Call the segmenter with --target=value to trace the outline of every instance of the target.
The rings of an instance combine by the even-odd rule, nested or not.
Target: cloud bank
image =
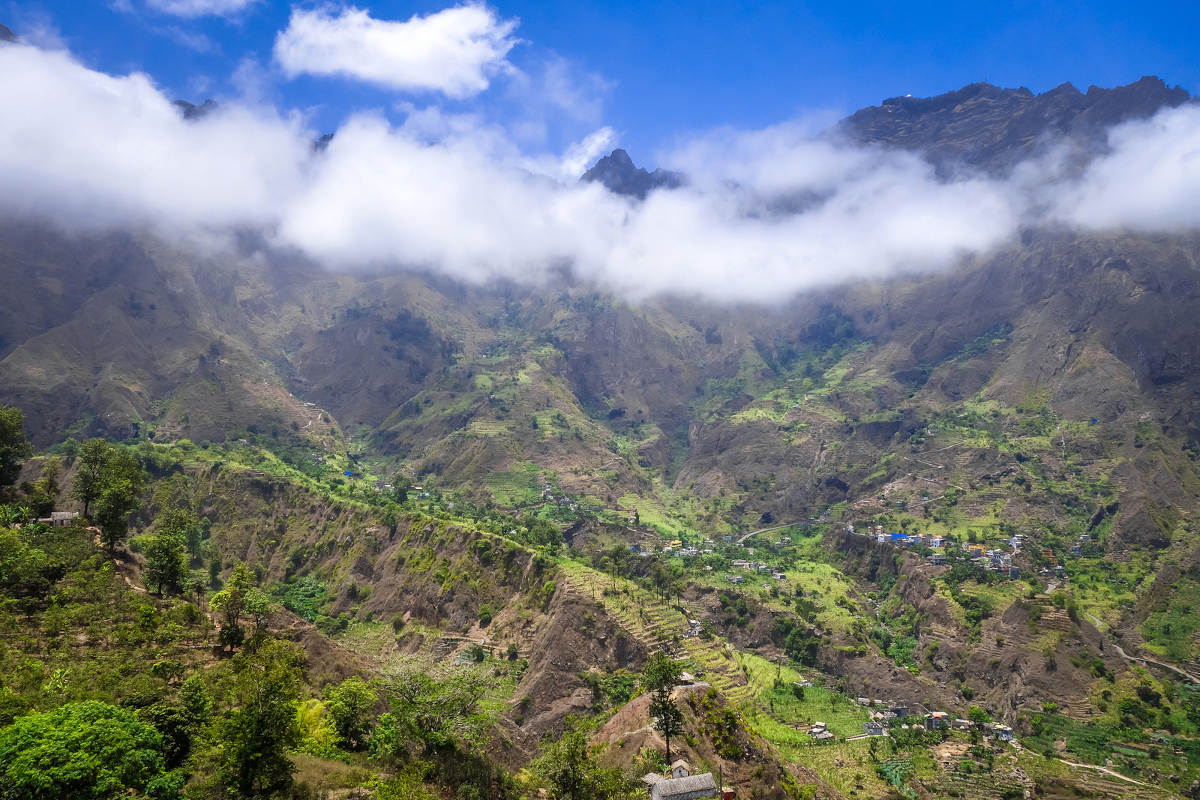
[[[510,36],[517,24],[514,20],[500,20],[492,10],[482,5],[463,5],[401,22],[374,19],[364,10],[352,7],[334,12],[328,9],[307,10],[293,9],[288,27],[277,36],[273,56],[288,76],[308,75],[345,77],[396,90],[436,91],[456,100],[471,97],[488,88],[491,75],[511,68],[505,58],[517,41]]]
[[[111,76],[86,68],[67,55],[18,44],[0,48],[0,186],[0,216],[49,219],[70,230],[141,226],[169,235],[259,229],[275,247],[296,248],[332,269],[425,269],[472,282],[500,278],[529,282],[562,270],[633,298],[662,293],[694,294],[723,301],[781,302],[798,291],[832,283],[942,267],[1001,244],[1021,225],[1041,222],[1088,228],[1174,229],[1195,226],[1200,186],[1200,108],[1193,103],[1113,130],[1110,153],[1068,180],[1050,164],[1028,164],[1007,181],[967,176],[945,181],[915,155],[815,138],[798,122],[752,131],[721,130],[682,143],[663,160],[693,177],[683,189],[657,191],[640,203],[576,179],[583,166],[614,143],[613,131],[603,128],[561,153],[527,153],[505,129],[479,116],[409,106],[407,121],[396,126],[377,113],[349,118],[324,152],[311,147],[315,135],[300,118],[265,107],[228,102],[204,118],[187,122],[146,75]]]

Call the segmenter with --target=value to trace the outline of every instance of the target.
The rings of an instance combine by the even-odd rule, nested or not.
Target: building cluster
[[[572,511],[578,510],[578,505],[563,490],[556,495],[556,490],[553,484],[547,481],[543,481],[541,485],[541,499],[543,503],[567,508]]]
[[[1013,731],[1011,727],[1000,723],[983,723],[961,718],[955,718],[945,711],[929,711],[919,708],[914,708],[902,703],[889,703],[876,699],[860,697],[855,702],[868,710],[869,720],[863,723],[863,736],[888,736],[891,729],[896,728],[908,730],[917,727],[932,731],[945,728],[968,731],[975,730],[1002,741],[1013,741]],[[815,721],[808,731],[810,737],[818,742],[835,738],[824,723]]]
[[[949,563],[945,552],[959,547],[959,543],[952,539],[933,534],[910,534],[884,531],[881,525],[867,526],[860,532],[852,525],[847,525],[846,533],[868,537],[877,542],[903,548],[920,546],[943,551],[929,554],[926,559],[935,566]],[[999,573],[1011,579],[1020,578],[1020,569],[1012,560],[1019,553],[1024,541],[1023,535],[1018,534],[1008,540],[1010,550],[991,548],[984,544],[972,543],[962,546],[970,561],[987,571]],[[1062,571],[1059,566],[1056,570],[1060,576]]]

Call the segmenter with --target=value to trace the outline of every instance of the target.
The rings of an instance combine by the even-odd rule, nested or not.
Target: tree
[[[663,734],[666,746],[666,760],[670,764],[670,737],[680,735],[683,731],[683,713],[670,697],[682,674],[682,667],[678,662],[662,653],[657,653],[643,669],[643,683],[650,693],[651,697],[649,710],[656,729]]]
[[[146,542],[142,549],[146,559],[144,578],[147,587],[153,586],[160,596],[168,592],[173,593],[181,591],[185,578],[188,574],[185,550],[185,541],[181,533],[170,528],[160,530]]]
[[[378,700],[378,696],[374,688],[359,676],[351,676],[337,686],[328,686],[326,692],[330,711],[342,746],[352,750],[359,749],[366,745],[371,729],[370,712]]]
[[[372,754],[404,760],[413,755],[429,755],[459,750],[474,754],[481,750],[493,719],[479,705],[487,690],[489,683],[482,673],[474,669],[457,669],[443,676],[435,676],[413,666],[402,671],[389,681],[385,687],[391,710],[381,716],[371,743]],[[420,753],[411,752],[414,746],[420,746]]]
[[[223,646],[233,648],[240,646],[245,638],[245,632],[241,624],[242,614],[250,614],[255,620],[255,635],[260,633],[271,608],[271,603],[267,595],[256,587],[254,575],[246,564],[239,562],[235,567],[225,587],[210,598],[210,606],[223,616],[217,641]]]
[[[267,798],[283,796],[291,786],[294,767],[286,751],[297,742],[296,714],[304,655],[294,644],[269,639],[255,649],[238,655],[234,662],[237,675],[233,688],[234,709],[216,723],[214,740],[219,749],[218,774],[227,792],[235,798]]]
[[[136,506],[145,487],[145,474],[139,461],[133,453],[126,450],[113,448],[102,469],[100,491],[95,500],[95,520],[101,529],[102,540],[111,554],[127,534],[127,516]]]
[[[554,524],[547,520],[535,517],[528,525],[528,531],[531,542],[537,546],[545,547],[550,554],[557,553],[563,541],[562,534]]]
[[[567,730],[558,741],[544,744],[541,754],[532,766],[533,771],[548,785],[550,796],[553,800],[623,800],[627,798],[644,796],[644,792],[638,792],[634,784],[626,778],[620,769],[601,767],[590,745],[587,730],[569,717]]]
[[[398,475],[393,478],[393,498],[396,503],[402,505],[406,503],[410,492],[412,488],[412,483],[410,479],[402,475]]]
[[[90,519],[90,506],[99,496],[102,486],[103,471],[112,451],[111,445],[103,439],[93,437],[79,445],[75,458],[76,472],[72,487],[72,497],[83,504],[83,516]]]
[[[139,720],[133,711],[97,701],[66,704],[52,711],[21,716],[0,733],[0,797],[15,800],[51,800],[68,797],[86,800],[123,796],[131,792],[165,799],[178,797],[183,777],[166,771],[162,736],[152,727]]]
[[[32,454],[32,447],[25,437],[23,413],[13,406],[0,406],[0,488],[14,484],[19,475],[22,462]]]
[[[61,460],[56,457],[47,457],[43,463],[41,476],[37,480],[22,485],[22,489],[28,497],[37,515],[42,517],[49,516],[54,509],[60,490],[58,481],[61,471]]]
[[[991,715],[984,709],[977,705],[971,705],[968,710],[967,718],[973,723],[977,725],[982,725],[991,721]]]
[[[44,551],[26,542],[23,537],[24,530],[0,529],[0,589],[15,596],[40,597],[45,595],[49,589],[55,571],[50,559]]]
[[[189,558],[194,560],[200,558],[200,550],[203,538],[206,520],[202,521],[199,517],[189,510],[176,508],[168,511],[158,517],[155,522],[155,527],[161,532],[165,531],[177,535],[185,544]]]
[[[191,722],[198,727],[207,724],[211,717],[213,706],[213,699],[206,684],[200,675],[193,675],[184,681],[180,688],[179,695],[180,701],[186,711]]]

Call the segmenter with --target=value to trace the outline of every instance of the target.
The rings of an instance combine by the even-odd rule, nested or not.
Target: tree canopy
[[[76,458],[76,470],[71,495],[84,505],[84,516],[94,519],[101,529],[102,540],[111,553],[124,538],[127,531],[127,516],[136,506],[146,485],[146,475],[137,456],[129,450],[115,446],[102,439],[90,439],[80,445]]]
[[[139,720],[133,711],[97,701],[66,704],[52,711],[21,716],[0,733],[0,797],[13,800],[57,800],[68,797],[86,800],[123,796],[130,790],[160,798],[177,798],[181,777],[165,771],[162,737],[155,729]]]

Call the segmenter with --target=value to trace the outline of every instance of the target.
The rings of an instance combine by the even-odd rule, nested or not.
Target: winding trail
[[[1131,778],[1104,766],[1073,762],[1060,759],[1063,764],[1076,768],[1092,769],[1106,774],[1110,776],[1139,786],[1143,786],[1149,788],[1157,788],[1152,785]]]
[[[1129,777],[1104,766],[1069,761],[1059,758],[1058,760],[1063,764],[1074,768],[1078,768],[1094,770],[1104,773],[1110,776],[1139,786],[1143,786],[1149,788],[1158,788],[1150,784],[1145,783]],[[1010,743],[1014,750],[1020,750],[1024,747],[1014,740]]]
[[[1114,643],[1113,646],[1121,657],[1130,662],[1139,662],[1144,664],[1157,666],[1173,672],[1194,684],[1200,684],[1200,679],[1178,667],[1172,665],[1141,656],[1131,656],[1125,653],[1121,646]]]
[[[784,524],[776,525],[752,531],[743,535],[736,540],[738,544],[744,543],[749,538],[757,534],[794,526],[812,522],[808,520],[803,520]]]

